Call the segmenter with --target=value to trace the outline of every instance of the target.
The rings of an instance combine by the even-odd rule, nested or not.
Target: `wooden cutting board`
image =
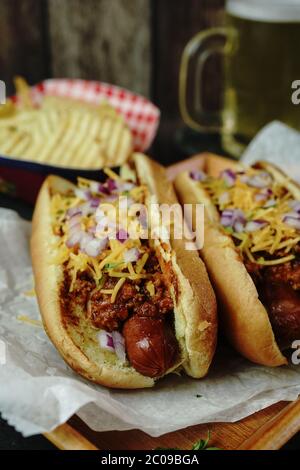
[[[155,438],[137,430],[128,431],[94,432],[76,416],[72,417],[68,423],[60,426],[52,432],[46,433],[45,437],[61,450],[150,450],[158,447],[169,448],[177,448],[187,450],[191,449],[194,443],[200,439],[205,439],[209,431],[211,434],[211,445],[228,450],[272,450],[279,449],[300,430],[300,399],[294,402],[280,402],[234,423],[210,423],[190,427]],[[207,165],[214,164],[216,159],[218,160],[218,167],[220,167],[219,157],[208,154],[201,154],[169,167],[167,171],[171,181],[177,173],[181,171],[203,168]],[[230,160],[222,159],[221,163],[228,167],[235,164]]]

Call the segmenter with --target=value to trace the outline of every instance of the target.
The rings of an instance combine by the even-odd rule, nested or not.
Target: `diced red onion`
[[[196,181],[205,181],[207,178],[207,176],[203,171],[199,170],[193,170],[195,171],[191,171],[189,174],[191,178],[192,179]]]
[[[222,171],[220,177],[225,181],[226,185],[226,186],[231,187],[234,185],[236,178],[236,174],[233,170],[229,169],[225,169],[227,170]]]
[[[222,226],[227,227],[232,227],[232,223],[233,221],[232,217],[228,216],[226,216],[222,215],[220,221]]]
[[[260,192],[260,193],[265,195],[267,196],[271,196],[273,193],[272,189],[270,188],[263,188]]]
[[[116,236],[117,240],[121,242],[122,243],[124,243],[129,237],[129,235],[127,231],[123,229],[121,229],[117,232]]]
[[[256,201],[262,201],[266,200],[270,196],[274,193],[273,192],[270,188],[262,188],[254,197]]]
[[[252,220],[248,222],[247,223],[244,229],[246,233],[247,232],[254,232],[264,227],[269,223],[263,220],[258,219],[256,220]]]
[[[234,211],[232,210],[225,210],[224,212],[223,210],[221,217],[221,222],[220,220],[222,226],[227,227],[232,226],[232,225],[234,218]]]
[[[238,220],[234,222],[233,226],[233,230],[237,233],[242,233],[244,231],[245,227],[243,222],[239,220]]]
[[[245,223],[246,223],[246,219],[243,212],[240,210],[236,210],[234,219],[233,226],[234,231],[238,232],[239,233],[243,231]]]
[[[70,228],[81,223],[81,217],[80,213],[78,214],[77,214],[71,217],[68,222],[68,225]]]
[[[106,195],[109,195],[110,191],[109,191],[108,187],[105,186],[105,184],[99,183],[98,188],[98,192]]]
[[[108,332],[104,330],[100,330],[97,335],[99,343],[101,349],[109,351],[115,353],[119,360],[123,363],[126,361],[125,342],[124,337],[118,331]]]
[[[95,257],[99,256],[100,253],[106,248],[108,241],[107,237],[101,239],[95,238],[85,244],[85,252],[88,256]]]
[[[79,198],[87,201],[91,196],[91,194],[89,190],[85,190],[81,188],[75,188],[75,195]]]
[[[227,204],[229,202],[230,198],[230,196],[228,192],[223,192],[219,197],[218,201],[220,205],[225,204]]]
[[[67,216],[70,217],[70,218],[81,214],[81,211],[79,207],[72,207],[67,210]]]
[[[68,226],[69,230],[70,238],[79,233],[82,233],[81,226],[81,217],[80,215],[76,215],[71,218],[70,218],[68,222]]]
[[[77,233],[83,233],[83,230],[81,230],[81,224],[75,224],[77,225],[73,225],[73,227],[70,227],[69,232],[69,236],[71,237]]]
[[[85,232],[83,232],[80,243],[80,249],[82,252],[86,252],[86,248],[90,242],[94,239],[93,235]]]
[[[283,222],[290,226],[290,227],[294,228],[298,230],[300,230],[300,218],[296,217],[297,216],[293,217],[289,215],[288,215],[283,218]]]
[[[81,224],[79,223],[77,224],[75,224],[69,228],[69,232],[70,236],[74,234],[82,231],[81,228]]]
[[[85,244],[84,250],[87,255],[91,257],[96,257],[98,256],[100,252],[99,247],[99,243],[98,239],[92,239],[90,242],[86,243]]]
[[[93,207],[91,207],[91,205],[90,201],[87,202],[79,206],[82,214],[82,216],[86,216],[93,213],[95,210],[95,208]]]
[[[93,193],[104,193],[104,194],[108,193],[108,190],[103,184],[96,181],[92,181],[90,184],[90,189],[92,192]]]
[[[262,189],[262,188],[266,188],[272,183],[272,179],[269,173],[265,172],[261,172],[251,177],[248,177],[247,182],[247,183],[249,186]]]
[[[126,361],[125,342],[124,337],[117,331],[113,331],[112,334],[113,343],[115,350],[115,352],[119,360],[123,363]]]
[[[244,214],[241,210],[235,209],[232,210],[230,209],[226,210],[224,210],[221,215],[221,224],[225,227],[232,227],[235,232],[243,232],[246,221]]]
[[[267,195],[266,197],[265,195],[261,193],[257,193],[254,197],[255,200],[258,201],[264,201],[267,199]]]
[[[87,231],[92,234],[95,234],[96,232],[96,226],[92,226],[88,228]]]
[[[267,200],[263,207],[266,208],[272,207],[272,206],[276,205],[276,200],[274,198],[270,198],[272,199]]]
[[[242,174],[239,179],[240,182],[247,184],[248,180],[248,176],[246,174]]]
[[[100,203],[100,199],[96,198],[91,198],[90,201],[90,207],[92,208],[96,208],[98,207]]]
[[[105,195],[109,195],[111,191],[111,190],[115,189],[116,184],[111,183],[115,180],[109,179],[105,182],[107,183],[99,183],[94,181],[90,183],[90,190],[94,193]]]
[[[79,231],[72,233],[70,235],[66,242],[66,246],[69,248],[71,248],[79,244],[80,244],[83,235],[83,231],[82,233],[79,229]]]
[[[289,200],[289,205],[296,213],[300,213],[300,201],[294,200],[290,201]]]
[[[99,183],[95,181],[91,181],[89,187],[91,191],[91,192],[96,193],[98,192],[99,188]]]
[[[237,210],[233,209],[225,209],[222,213],[222,215],[229,217],[234,217],[235,213],[236,215]]]
[[[139,250],[136,248],[132,248],[124,252],[124,262],[127,263],[131,262],[135,262],[139,259],[140,255]]]
[[[112,352],[115,352],[114,343],[113,339],[112,334],[104,330],[100,330],[97,335],[98,340],[101,348],[102,349]]]
[[[107,247],[108,243],[108,237],[104,237],[100,239],[101,243],[101,250],[103,250]]]
[[[290,217],[298,219],[300,219],[300,214],[299,214],[296,212],[292,212],[294,211],[284,214],[285,217]]]
[[[113,179],[109,178],[106,183],[107,185],[107,189],[108,187],[109,192],[111,192],[118,189],[118,187],[117,182]]]

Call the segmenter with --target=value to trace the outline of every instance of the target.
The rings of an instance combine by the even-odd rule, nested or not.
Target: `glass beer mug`
[[[292,101],[292,82],[300,78],[300,0],[226,0],[226,27],[208,29],[199,33],[189,41],[183,53],[180,70],[179,97],[180,110],[184,122],[190,127],[201,132],[217,131],[221,132],[223,148],[230,154],[238,158],[247,144],[264,125],[275,119],[282,121],[300,131],[300,109]],[[224,86],[223,109],[214,114],[205,112],[203,105],[201,80],[206,61],[213,53],[224,53]],[[191,63],[195,64],[194,84],[192,100],[188,100]]]

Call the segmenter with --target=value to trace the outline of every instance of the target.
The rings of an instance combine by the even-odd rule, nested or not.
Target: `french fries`
[[[116,166],[121,165],[127,160],[133,149],[132,135],[123,118],[116,110],[104,101],[98,106],[68,98],[53,96],[45,96],[38,107],[32,102],[29,87],[22,78],[17,78],[15,82],[19,99],[17,105],[9,100],[6,105],[0,108],[0,155],[63,167],[93,170],[105,166]]]

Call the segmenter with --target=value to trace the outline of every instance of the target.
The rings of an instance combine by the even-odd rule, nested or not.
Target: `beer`
[[[212,28],[200,32],[190,40],[183,52],[180,70],[179,105],[183,120],[190,127],[200,132],[217,131],[221,133],[224,150],[237,158],[241,155],[245,146],[263,126],[274,120],[279,120],[294,128],[300,130],[300,94],[300,89],[295,95],[295,88],[300,87],[300,18],[300,0],[226,0],[226,26]],[[197,85],[201,86],[201,77],[207,58],[216,53],[224,52],[225,75],[223,109],[218,113],[208,115],[202,103],[201,93],[197,90]],[[196,63],[195,83],[196,85],[193,98],[190,105],[187,99],[189,87],[188,82],[189,68],[192,62]]]
[[[270,0],[228,0],[226,8],[227,25],[229,29],[229,36],[225,58],[225,91],[223,116],[223,133],[234,135],[235,139],[242,143],[248,143],[255,134],[266,124],[275,119],[282,121],[300,131],[300,108],[292,103],[292,82],[300,78],[300,0]]]

